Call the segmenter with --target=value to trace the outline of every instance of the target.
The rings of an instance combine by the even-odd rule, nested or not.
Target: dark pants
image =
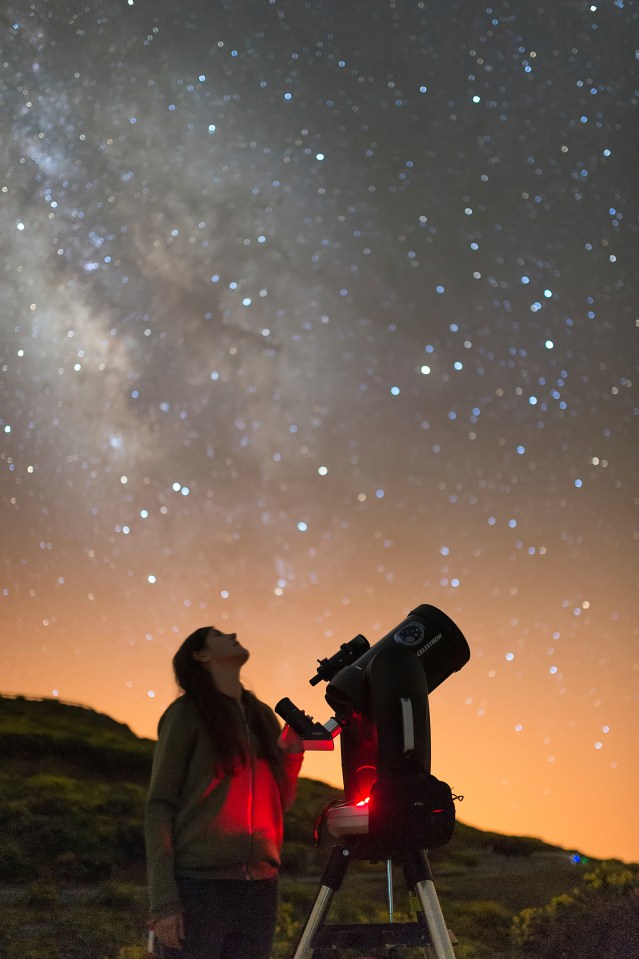
[[[178,884],[184,908],[185,926],[185,942],[182,951],[161,947],[160,955],[166,959],[269,959],[275,931],[278,894],[277,880],[211,880],[180,877]]]

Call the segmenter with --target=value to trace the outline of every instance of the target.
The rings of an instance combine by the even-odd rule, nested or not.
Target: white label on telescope
[[[402,697],[400,701],[402,713],[403,743],[403,751],[405,755],[415,749],[414,727],[412,703],[410,699]]]
[[[400,645],[411,647],[416,645],[423,640],[425,632],[424,626],[420,623],[416,622],[412,622],[405,625],[398,629],[393,638]]]

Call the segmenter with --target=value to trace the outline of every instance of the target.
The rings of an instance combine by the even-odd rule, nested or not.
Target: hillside
[[[0,878],[6,886],[0,901],[0,955],[5,959],[57,957],[91,959],[90,937],[96,937],[95,959],[138,959],[142,952],[118,951],[143,940],[146,905],[142,812],[154,741],[138,738],[127,726],[89,709],[52,700],[0,697]],[[468,942],[456,951],[459,957],[506,956],[512,917],[526,907],[541,907],[553,896],[570,892],[594,863],[533,838],[501,836],[458,823],[452,843],[430,855],[437,891],[449,924]],[[281,920],[274,958],[287,955],[290,941],[314,895],[331,845],[326,838],[319,850],[311,845],[314,818],[340,792],[322,782],[300,778],[297,799],[286,817],[283,855]],[[379,864],[355,863],[333,905],[341,921],[358,921],[385,912],[385,877]],[[412,911],[399,868],[396,877],[398,919]],[[50,941],[65,942],[52,954]],[[105,938],[114,945],[111,952],[104,953]]]
[[[154,741],[137,737],[126,725],[86,707],[63,703],[56,699],[35,700],[24,697],[0,696],[0,754],[5,772],[14,771],[26,775],[46,773],[77,775],[81,778],[104,775],[111,779],[144,782],[148,779]]]
[[[0,778],[0,798],[15,810],[24,802],[34,814],[50,818],[67,814],[75,829],[83,821],[81,811],[97,817],[106,817],[112,825],[124,817],[134,814],[143,795],[150,773],[154,741],[137,737],[128,726],[89,708],[52,699],[39,700],[22,697],[0,696],[0,757],[3,763]],[[507,837],[473,828],[458,822],[454,838],[445,851],[439,850],[431,855],[432,860],[463,857],[472,850],[478,853],[495,852],[509,856],[530,856],[533,852],[554,855],[559,850],[538,840],[525,837]],[[317,815],[331,800],[340,797],[340,792],[324,783],[301,777],[297,799],[286,820],[287,843],[308,845],[312,838],[312,826]],[[40,849],[50,868],[54,868],[53,849],[40,845]],[[76,843],[86,850],[86,844]]]

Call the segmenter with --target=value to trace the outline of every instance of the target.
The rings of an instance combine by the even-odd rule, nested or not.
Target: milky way
[[[636,793],[637,623],[636,240],[637,11],[624,1],[556,4],[429,2],[130,2],[7,4],[2,15],[1,216],[2,232],[2,571],[3,691],[77,701],[103,709],[149,737],[173,692],[169,660],[181,636],[208,621],[233,626],[253,652],[245,679],[272,704],[284,694],[325,717],[324,699],[307,686],[317,660],[360,631],[373,641],[422,601],[441,607],[466,632],[472,662],[432,696],[435,771],[467,796],[460,817],[481,826],[537,835],[594,854],[639,858],[628,829],[631,794]],[[337,759],[307,756],[305,774],[339,782]]]

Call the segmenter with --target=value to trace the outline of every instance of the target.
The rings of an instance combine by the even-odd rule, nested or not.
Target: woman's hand
[[[184,936],[184,922],[182,913],[178,913],[155,920],[153,924],[153,930],[158,941],[168,947],[176,949],[181,949],[183,944]]]
[[[304,752],[303,740],[287,723],[282,731],[278,739],[278,746],[286,753],[292,754]]]

